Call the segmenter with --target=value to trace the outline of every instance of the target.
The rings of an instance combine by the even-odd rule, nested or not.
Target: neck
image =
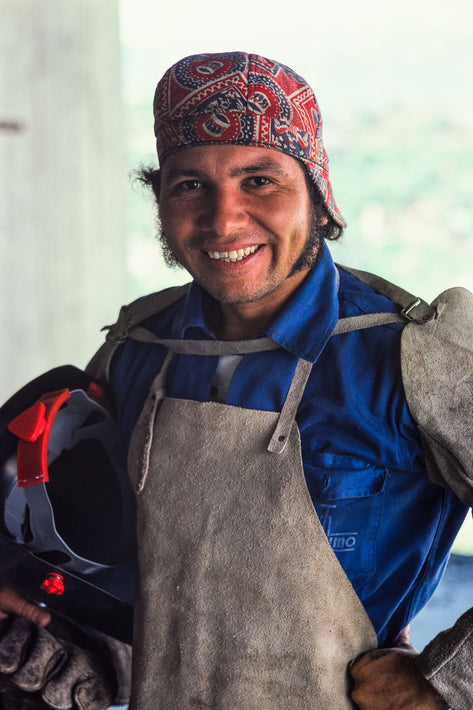
[[[265,313],[257,313],[252,309],[246,309],[240,305],[230,304],[217,304],[217,311],[209,319],[208,325],[217,338],[221,340],[246,340],[263,332],[271,321],[273,317]]]
[[[213,299],[209,305],[205,317],[207,325],[217,338],[221,340],[246,340],[263,333],[282,310],[288,301],[305,277],[306,273],[300,272],[285,282],[286,288],[270,294],[253,302],[243,303],[230,303],[220,302]]]

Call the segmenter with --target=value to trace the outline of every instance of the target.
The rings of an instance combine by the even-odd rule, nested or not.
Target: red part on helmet
[[[41,590],[51,595],[62,595],[65,590],[64,582],[64,578],[60,574],[50,573],[44,579],[40,586]]]
[[[39,436],[43,433],[46,427],[46,408],[43,402],[39,401],[19,415],[8,425],[8,429],[19,438],[23,440],[32,442],[37,440]]]
[[[9,423],[8,428],[10,432],[16,435],[19,439],[17,461],[17,472],[18,486],[22,487],[38,483],[45,483],[49,481],[47,462],[48,441],[54,419],[61,406],[70,396],[70,389],[62,389],[44,395],[31,407],[19,415]]]

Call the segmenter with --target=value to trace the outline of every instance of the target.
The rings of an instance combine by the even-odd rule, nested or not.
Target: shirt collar
[[[284,309],[267,329],[267,334],[291,353],[311,362],[315,362],[329,339],[338,320],[339,308],[337,292],[337,272],[328,247],[323,242],[316,266],[309,273],[299,288],[293,295]]]
[[[287,350],[298,357],[315,362],[330,336],[338,319],[337,274],[329,249],[323,242],[317,263],[291,298],[284,309],[270,325],[265,333]],[[216,339],[207,327],[204,320],[205,300],[205,293],[196,282],[192,282],[182,308],[173,323],[172,337],[190,339]]]
[[[171,333],[171,337],[181,339],[216,339],[213,334],[207,327],[204,319],[205,305],[205,291],[194,281],[192,281],[187,292],[183,305],[172,322]]]

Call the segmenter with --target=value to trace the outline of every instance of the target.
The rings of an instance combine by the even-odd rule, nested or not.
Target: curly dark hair
[[[319,223],[318,234],[321,239],[333,241],[340,239],[343,233],[343,227],[340,226],[329,213],[323,200],[322,196],[310,179],[308,173],[304,171],[312,205],[316,219]],[[135,177],[138,181],[152,190],[158,205],[160,196],[160,169],[151,166],[147,167],[143,166],[136,171]],[[328,220],[326,224],[319,224],[325,216]]]

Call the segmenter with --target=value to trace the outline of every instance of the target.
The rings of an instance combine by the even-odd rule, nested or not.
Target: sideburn
[[[303,250],[293,267],[289,275],[290,277],[303,270],[314,268],[319,258],[322,239],[320,232],[319,224],[320,216],[313,207],[312,210],[309,235]]]

